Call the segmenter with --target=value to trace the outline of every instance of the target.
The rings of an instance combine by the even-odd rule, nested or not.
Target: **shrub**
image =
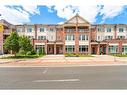
[[[19,50],[18,54],[23,55],[25,55],[27,53],[23,50]]]
[[[42,55],[43,54],[42,49],[41,47],[39,50],[39,55]]]
[[[28,55],[32,55],[32,53],[33,52],[29,51],[25,54]]]

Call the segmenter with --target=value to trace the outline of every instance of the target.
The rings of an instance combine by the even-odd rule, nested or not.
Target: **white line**
[[[77,81],[81,81],[78,79],[65,79],[61,80],[36,80],[31,82],[64,82]]]
[[[43,72],[44,75],[48,70],[48,68],[46,68]]]

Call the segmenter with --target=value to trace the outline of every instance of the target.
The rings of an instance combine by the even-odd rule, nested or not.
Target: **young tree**
[[[5,49],[12,50],[12,51],[15,55],[16,57],[16,54],[19,50],[19,35],[15,32],[11,32],[10,37],[9,35],[5,41],[4,46]]]
[[[20,50],[24,50],[25,51],[25,55],[28,51],[32,51],[33,49],[33,47],[29,39],[30,38],[25,37],[27,36],[21,36],[23,37],[19,37],[19,42]]]

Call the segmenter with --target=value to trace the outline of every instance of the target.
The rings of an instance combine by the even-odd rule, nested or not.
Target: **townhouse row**
[[[60,25],[58,24],[59,25],[52,24],[54,25],[38,24],[31,25],[26,24],[22,25],[13,25],[4,20],[1,20],[0,23],[1,24],[3,25],[4,29],[1,33],[0,31],[0,54],[8,53],[8,50],[6,50],[3,48],[3,44],[5,40],[10,34],[11,31],[15,31],[16,32],[21,36],[25,35],[26,36],[30,39],[36,51],[38,52],[40,48],[43,48],[44,49],[46,54],[58,54],[73,53],[92,54],[106,54],[115,53],[126,54],[127,52],[127,25],[123,24],[97,24],[95,25],[91,24],[83,18],[77,14],[76,15],[67,21]]]

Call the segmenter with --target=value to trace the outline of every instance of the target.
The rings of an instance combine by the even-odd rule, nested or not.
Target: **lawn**
[[[45,55],[15,55],[17,56],[12,55],[11,56],[3,57],[0,58],[1,59],[30,59],[42,57]]]
[[[71,54],[67,53],[66,55],[65,53],[65,57],[94,57],[92,55],[80,54]]]
[[[113,56],[120,57],[127,57],[127,53],[126,55],[118,54],[113,54]]]

